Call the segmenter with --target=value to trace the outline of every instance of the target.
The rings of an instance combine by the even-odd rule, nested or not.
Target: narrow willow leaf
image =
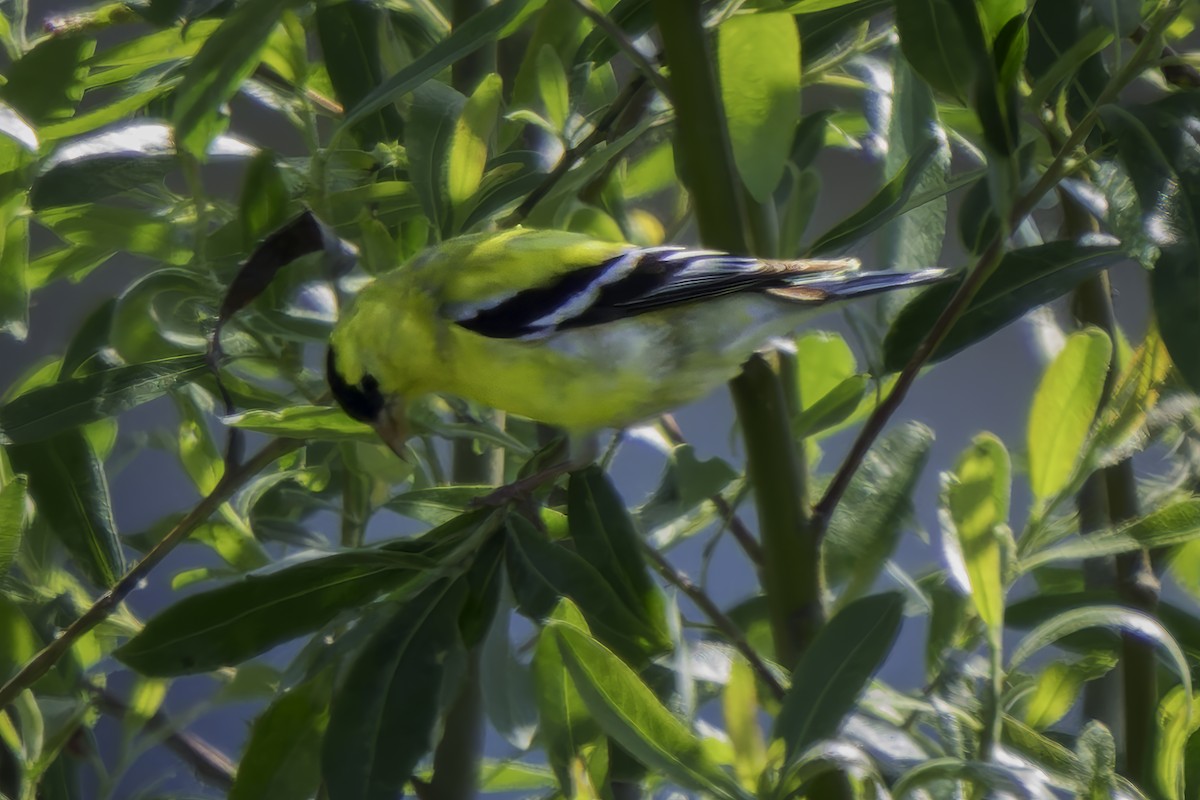
[[[977,435],[971,445],[960,457],[953,473],[944,479],[941,514],[944,540],[960,548],[962,564],[972,600],[978,613],[993,637],[999,637],[1003,623],[1004,595],[1003,555],[1000,541],[1001,529],[1007,524],[1011,486],[1009,456],[1002,443],[992,434]]]
[[[896,24],[902,52],[917,73],[934,89],[955,99],[965,105],[971,94],[978,57],[971,49],[951,0],[896,0]]]
[[[428,218],[445,237],[449,235],[450,212],[447,183],[447,178],[456,123],[465,107],[466,99],[451,87],[437,82],[431,82],[414,91],[405,141],[409,159],[411,180]]]
[[[222,418],[225,424],[236,428],[289,438],[335,441],[352,441],[377,442],[378,436],[371,427],[348,417],[341,409],[330,406],[296,405],[278,410],[252,410]]]
[[[496,33],[501,30],[525,8],[528,0],[500,0],[455,27],[452,33],[398,72],[360,101],[356,107],[345,116],[335,136],[385,106],[395,102],[447,67],[495,39]]]
[[[285,224],[289,213],[291,192],[276,161],[275,153],[263,149],[247,165],[238,205],[238,217],[242,230],[243,243],[248,251],[268,233]]]
[[[1054,496],[1066,485],[1082,457],[1083,446],[1096,415],[1109,367],[1112,347],[1108,336],[1098,329],[1091,328],[1072,334],[1061,351],[1044,373],[1034,397],[1028,424],[1028,449],[1030,484],[1036,499],[1042,501]]]
[[[483,511],[464,515],[416,540],[401,540],[381,549],[332,555],[261,574],[253,574],[222,587],[196,594],[177,602],[148,621],[143,630],[115,652],[116,658],[144,674],[163,676],[199,673],[237,664],[283,642],[317,630],[345,610],[363,606],[385,591],[403,589],[414,592],[438,574],[437,550],[462,542],[484,522]]]
[[[661,634],[661,647],[669,647],[663,596],[651,577],[642,550],[642,542],[620,497],[602,469],[594,467],[572,473],[568,486],[568,517],[572,538],[580,555],[602,574],[608,577],[612,586],[630,609],[649,626]]]
[[[4,576],[15,559],[19,549],[27,521],[26,515],[27,479],[23,476],[17,476],[0,489],[0,579]]]
[[[503,81],[499,75],[493,74],[484,78],[467,100],[455,125],[451,140],[447,168],[447,192],[450,203],[456,209],[461,209],[478,191],[483,178],[487,161],[489,142],[496,125],[502,97]],[[465,218],[461,211],[458,216]]]
[[[1150,286],[1157,323],[1168,352],[1186,383],[1195,391],[1200,385],[1200,350],[1194,346],[1200,331],[1200,231],[1200,165],[1195,156],[1196,143],[1187,131],[1200,115],[1200,108],[1192,97],[1172,98],[1132,109],[1105,109],[1103,118],[1134,185],[1143,209],[1153,210],[1144,215],[1143,224],[1148,237],[1161,251],[1151,276]]]
[[[35,211],[62,206],[74,206],[95,201],[150,184],[160,183],[179,165],[170,126],[155,122],[133,121],[60,144],[40,168],[30,191],[30,204]],[[253,157],[258,151],[256,147],[235,136],[222,135],[214,138],[206,147],[206,156],[217,161],[240,161]]]
[[[384,73],[380,46],[381,30],[392,23],[385,8],[356,0],[343,2],[323,3],[317,5],[314,25],[324,58],[324,63],[336,97],[347,114],[353,113],[359,104],[382,84]],[[386,104],[370,114],[364,115],[352,126],[362,150],[369,150],[381,142],[392,142],[402,138],[403,122],[395,106]]]
[[[1007,252],[996,272],[983,285],[945,338],[934,351],[931,362],[939,361],[988,336],[1031,310],[1068,292],[1088,277],[1127,258],[1122,249],[1109,245],[1084,245],[1063,241]],[[925,290],[903,308],[886,335],[884,343],[884,371],[893,373],[903,368],[960,285],[960,280],[946,282]]]
[[[852,480],[845,497],[831,518],[822,554],[828,580],[833,587],[845,583],[839,603],[844,603],[869,590],[898,544],[899,535],[912,517],[912,495],[927,459],[934,433],[922,424],[909,423],[890,432],[873,447]]]
[[[556,640],[566,667],[587,707],[602,729],[640,763],[684,787],[713,794],[727,800],[739,800],[750,797],[732,777],[709,759],[699,738],[668,710],[633,670],[585,631],[564,621],[551,620],[546,629]]]
[[[353,660],[333,699],[322,751],[322,775],[330,800],[389,800],[396,797],[432,744],[444,684],[452,685],[454,659],[462,657],[457,621],[463,603],[464,583],[444,581],[409,599],[369,639]]]
[[[420,521],[437,525],[447,522],[463,513],[473,501],[496,490],[494,486],[482,485],[475,486],[459,484],[456,485],[431,487],[412,490],[393,497],[385,504],[386,508],[397,513]]]
[[[175,94],[172,117],[177,147],[203,160],[210,142],[221,132],[221,105],[230,99],[253,70],[272,30],[285,10],[296,4],[297,0],[248,0],[235,7],[218,28],[204,43],[190,63]]]
[[[1159,788],[1168,800],[1183,800],[1185,795],[1186,756],[1189,738],[1200,728],[1200,721],[1192,712],[1198,698],[1189,698],[1182,687],[1178,686],[1172,688],[1160,702],[1157,714],[1159,737],[1155,750],[1155,775]]]
[[[72,117],[84,93],[84,83],[88,70],[85,63],[95,50],[95,40],[80,33],[60,36],[46,36],[14,62],[7,65],[5,72],[6,83],[0,90],[0,97],[32,125],[37,126]]]
[[[834,736],[873,676],[891,651],[902,622],[904,599],[900,593],[889,592],[860,599],[844,607],[820,631],[803,655],[792,676],[791,685],[775,723],[774,737],[784,741],[788,763],[793,762],[810,746],[821,740]]]
[[[997,764],[945,757],[927,760],[906,772],[896,782],[893,788],[895,797],[908,797],[921,796],[920,790],[924,787],[944,785],[949,781],[960,781],[982,790],[984,795],[991,792],[1025,800],[1037,800],[1047,796],[1045,788],[1036,793],[1029,783],[1031,770],[1021,770]]]
[[[1167,505],[1145,516],[1125,523],[1112,532],[1102,532],[1060,543],[1030,554],[1022,560],[1022,571],[1029,571],[1056,561],[1086,559],[1150,549],[1154,550],[1189,544],[1200,538],[1200,500],[1190,499]]]
[[[1074,633],[1093,627],[1116,629],[1139,636],[1154,643],[1166,652],[1179,675],[1187,697],[1192,695],[1191,679],[1187,661],[1177,642],[1159,621],[1141,612],[1119,606],[1093,605],[1073,608],[1057,615],[1038,625],[1020,641],[1010,656],[1008,670],[1011,674],[1035,653]]]
[[[112,368],[57,382],[25,393],[0,407],[0,440],[13,444],[26,444],[40,441],[88,423],[115,415],[161,396],[176,386],[193,381],[206,371],[204,356],[188,355],[158,361]]]
[[[814,242],[810,249],[811,255],[824,255],[844,250],[850,245],[882,227],[902,213],[913,194],[922,183],[927,170],[943,149],[940,142],[928,141],[914,152],[906,164],[860,209],[836,224]]]
[[[1032,728],[1040,730],[1053,725],[1069,712],[1086,682],[1103,676],[1116,665],[1116,658],[1109,654],[1097,653],[1075,662],[1056,661],[1046,666],[1039,675],[1025,709],[1024,722]]]
[[[602,739],[603,735],[579,693],[567,668],[556,637],[549,628],[544,628],[537,638],[532,663],[536,707],[538,711],[540,740],[550,765],[564,793],[572,792],[572,763],[588,748],[596,746]],[[582,614],[574,604],[564,600],[557,605],[549,619],[571,626],[590,633]]]
[[[320,783],[319,757],[322,737],[329,718],[328,704],[330,691],[327,679],[316,678],[285,692],[276,698],[264,712],[256,718],[250,730],[249,739],[238,766],[235,782],[229,794],[230,800],[255,800],[268,797],[289,800],[311,797]]]
[[[74,562],[97,587],[108,588],[125,572],[125,561],[113,516],[107,481],[103,465],[82,430],[71,430],[44,441],[7,447],[7,454],[15,471],[27,475],[29,493],[36,505],[39,516],[73,556]]]
[[[644,658],[645,654],[662,649],[660,633],[636,615],[619,597],[611,581],[587,560],[563,546],[549,541],[524,518],[514,516],[508,519],[509,539],[507,558],[510,583],[522,613],[539,620],[548,618],[561,598],[571,598],[584,614],[590,626],[602,640],[632,659]]]
[[[30,292],[29,267],[29,219],[23,208],[24,202],[23,197],[17,196],[0,206],[0,305],[0,332],[5,332],[20,340],[26,337],[28,326],[28,312]]]
[[[562,62],[554,48],[548,42],[538,50],[536,58],[536,69],[539,92],[548,119],[556,132],[560,133],[564,131],[570,110],[570,100],[567,76]]]
[[[800,39],[794,20],[787,13],[759,13],[732,16],[717,28],[717,47],[720,87],[735,164],[751,196],[760,203],[768,201],[782,178],[800,115]]]
[[[759,705],[754,673],[744,659],[738,658],[733,660],[729,679],[721,695],[723,716],[727,733],[734,752],[734,765],[738,779],[745,788],[752,791],[756,788],[767,763],[767,747],[758,721]]]
[[[510,744],[522,751],[529,748],[538,729],[538,710],[533,673],[529,666],[518,661],[512,650],[509,634],[510,611],[503,607],[496,615],[482,645],[480,678],[485,710],[493,727]]]
[[[870,384],[870,377],[866,375],[853,375],[844,380],[815,402],[808,404],[795,418],[792,425],[793,435],[798,439],[810,438],[825,432],[849,419],[859,407]]]

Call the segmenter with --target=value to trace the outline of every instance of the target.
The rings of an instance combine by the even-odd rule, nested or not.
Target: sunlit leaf
[[[488,145],[497,122],[502,95],[503,83],[499,75],[492,74],[484,78],[467,100],[455,125],[451,140],[447,168],[447,196],[452,206],[458,209],[477,194],[487,165]]]
[[[1036,499],[1043,500],[1053,496],[1065,486],[1082,455],[1082,447],[1095,418],[1108,372],[1112,346],[1108,336],[1098,329],[1092,328],[1072,334],[1059,354],[1046,370],[1035,394],[1028,424],[1028,449],[1030,484]]]
[[[378,442],[378,436],[370,426],[350,418],[339,408],[327,406],[297,405],[277,410],[252,410],[225,417],[224,423],[233,427],[283,437],[319,440],[345,440],[371,442]]]
[[[0,579],[4,576],[17,556],[27,521],[26,507],[27,489],[27,479],[23,476],[18,476],[0,488]]]
[[[758,13],[730,17],[717,30],[717,51],[721,93],[729,127],[729,136],[737,169],[750,193],[758,202],[766,202],[782,179],[800,112],[800,38],[794,22],[787,14]]]

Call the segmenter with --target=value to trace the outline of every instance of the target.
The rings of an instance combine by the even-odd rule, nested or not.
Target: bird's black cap
[[[380,390],[378,380],[370,374],[365,374],[357,385],[349,384],[337,369],[337,361],[334,349],[330,347],[327,353],[327,381],[334,397],[347,415],[361,422],[371,423],[380,419],[385,407],[385,400]]]

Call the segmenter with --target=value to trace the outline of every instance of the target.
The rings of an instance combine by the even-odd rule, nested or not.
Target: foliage
[[[64,350],[13,381],[0,405],[0,798],[117,796],[125,768],[149,748],[183,758],[209,796],[292,798],[468,797],[476,792],[617,800],[672,788],[719,798],[1194,797],[1200,773],[1192,676],[1200,660],[1200,500],[1196,500],[1200,374],[1200,55],[1186,48],[1200,9],[1182,0],[276,0],[129,0],[42,21],[28,0],[0,7],[0,332],[23,341],[36,300],[132,258],[141,273],[76,324]],[[961,277],[916,296],[855,311],[865,365],[835,332],[801,333],[791,350],[753,358],[733,385],[748,463],[700,460],[670,419],[655,423],[667,454],[662,480],[629,508],[599,465],[521,503],[476,508],[487,485],[512,480],[554,457],[539,429],[445,397],[418,409],[407,462],[330,404],[321,365],[335,311],[359,285],[443,238],[518,224],[562,228],[645,245],[688,239],[774,259],[836,255],[874,241],[887,261],[911,269],[965,251]],[[1067,294],[1073,319],[1036,318],[1060,342],[1029,405],[1026,442],[980,433],[955,461],[939,466],[940,565],[912,574],[891,559],[910,522],[934,432],[914,422],[882,432],[920,371]],[[142,532],[119,530],[107,481],[133,440],[126,428],[157,424],[146,440],[170,452],[203,500]],[[177,680],[207,675],[210,707],[236,699],[257,703],[237,767],[161,709]],[[761,580],[744,601],[724,608],[668,558],[675,545],[711,541],[729,531]],[[821,231],[811,224],[832,151],[878,162],[878,185],[854,212]],[[211,550],[221,564],[174,574],[178,600],[143,620],[124,601],[183,542]],[[1151,323],[1140,339],[1117,327],[1106,269],[1131,260],[1150,273]],[[901,691],[876,675],[903,631],[924,638],[925,687]],[[820,443],[847,429],[858,437],[831,474],[819,465]],[[757,533],[738,518],[748,489],[757,502]],[[1157,454],[1155,474],[1134,473],[1133,457]],[[238,188],[221,189],[222,163],[235,165]],[[481,748],[484,721],[504,748]],[[1179,588],[1183,603],[1159,600],[1162,586]],[[123,733],[100,746],[110,716]]]

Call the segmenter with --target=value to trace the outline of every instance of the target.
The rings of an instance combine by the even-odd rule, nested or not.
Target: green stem
[[[730,385],[746,444],[747,472],[755,491],[763,553],[763,586],[769,609],[777,659],[788,668],[794,666],[822,622],[819,544],[807,520],[804,476],[791,432],[786,396],[781,380],[765,359],[756,355]],[[654,4],[676,112],[676,145],[693,203],[702,240],[708,246],[732,252],[755,252],[754,242],[762,237],[761,209],[747,209],[743,186],[736,172],[707,33],[700,5],[692,0],[655,0]]]
[[[136,564],[107,592],[99,597],[89,608],[23,666],[21,670],[0,688],[0,711],[6,708],[20,693],[46,674],[70,649],[79,639],[92,630],[116,610],[120,604],[174,548],[186,539],[194,529],[204,522],[226,501],[260,471],[282,456],[302,446],[302,441],[276,438],[241,466],[226,472],[211,492],[189,512]]]

